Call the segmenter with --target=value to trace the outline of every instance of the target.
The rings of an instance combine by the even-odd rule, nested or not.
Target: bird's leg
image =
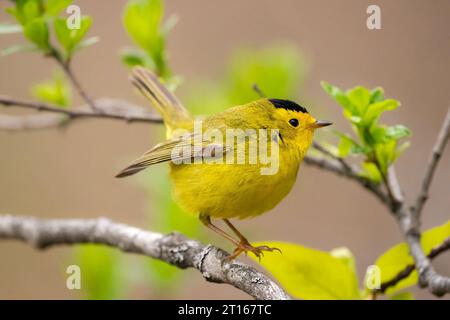
[[[239,242],[226,232],[221,229],[213,224],[212,223],[209,215],[200,214],[199,219],[200,217],[200,221],[207,227],[225,238],[230,241],[237,246],[239,246]]]
[[[237,246],[232,255],[226,258],[229,260],[236,258],[239,254],[243,253],[247,253],[249,251],[253,253],[257,257],[260,259],[263,255],[263,251],[279,251],[281,254],[281,250],[277,248],[272,248],[264,245],[262,246],[255,247],[252,245],[250,243],[242,233],[227,219],[223,219],[224,221],[228,226],[235,234],[235,235],[239,237],[240,241]]]

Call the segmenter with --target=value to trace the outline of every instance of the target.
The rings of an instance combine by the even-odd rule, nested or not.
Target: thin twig
[[[196,268],[206,280],[212,282],[229,284],[259,300],[285,300],[290,298],[281,288],[265,275],[251,267],[237,261],[226,262],[224,258],[229,255],[224,251],[211,245],[205,245],[195,240],[190,239],[179,233],[172,233],[167,235],[146,231],[123,224],[116,223],[104,218],[90,219],[68,219],[62,220],[40,219],[32,217],[5,215],[0,215],[0,239],[10,239],[22,241],[39,249],[43,249],[54,245],[95,243],[117,248],[123,251],[140,254],[166,262],[181,269],[190,268]]]
[[[449,107],[444,123],[441,128],[437,139],[435,143],[422,180],[420,193],[417,197],[416,203],[412,209],[415,221],[421,213],[424,205],[427,200],[429,195],[429,191],[433,177],[440,159],[444,151],[445,147],[448,142],[450,138],[450,107]]]
[[[402,280],[407,278],[415,269],[415,264],[408,265],[393,278],[392,279],[381,284],[379,289],[376,289],[372,292],[375,294],[384,294],[389,288],[394,286],[398,284]],[[442,253],[450,249],[450,236],[443,243],[436,247],[431,250],[427,257],[431,260],[433,259]]]
[[[319,143],[317,142],[313,142],[313,148],[317,150],[323,154],[331,158],[340,162],[342,166],[342,168],[348,172],[350,172],[352,171],[352,167],[346,162],[344,158],[337,156],[331,152]]]
[[[76,90],[83,99],[92,110],[98,112],[96,113],[101,113],[101,110],[96,106],[95,102],[86,91],[78,80],[70,66],[70,61],[64,59],[59,52],[59,51],[54,48],[51,51],[50,56],[53,57],[63,70],[73,85]]]
[[[260,98],[265,98],[267,97],[261,89],[258,84],[254,83],[252,86],[252,88],[257,94]]]
[[[389,199],[386,193],[381,189],[379,185],[373,183],[363,177],[359,175],[358,171],[350,166],[346,167],[340,162],[322,157],[307,156],[304,158],[304,162],[308,165],[314,166],[326,171],[332,172],[336,174],[354,181],[367,190],[374,194],[381,202],[385,204],[389,204]]]

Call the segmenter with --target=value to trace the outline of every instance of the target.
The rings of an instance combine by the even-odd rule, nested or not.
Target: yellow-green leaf
[[[37,18],[32,21],[25,26],[24,30],[24,34],[26,37],[28,39],[39,47],[41,50],[48,51],[50,46],[49,41],[49,32],[48,27],[45,21],[41,18]]]
[[[51,103],[61,107],[62,108],[67,108],[70,103],[71,97],[71,92],[64,79],[60,74],[55,74],[51,80],[36,84],[32,88],[32,94],[38,99],[42,101]]]
[[[56,36],[59,42],[64,49],[66,54],[67,58],[70,58],[73,53],[77,48],[80,43],[90,28],[93,21],[91,17],[87,16],[82,16],[80,23],[80,29],[69,29],[65,18],[59,18],[54,20],[54,25]]]
[[[356,106],[360,114],[364,114],[367,108],[370,103],[371,97],[371,92],[367,89],[361,86],[359,86],[352,89],[351,89],[347,92],[347,96],[351,103]]]
[[[377,184],[381,183],[382,177],[382,176],[378,168],[374,163],[370,162],[363,162],[361,166],[362,168],[361,176]]]
[[[385,282],[390,280],[394,277],[407,266],[414,263],[413,258],[411,257],[406,243],[402,242],[387,251],[376,260],[376,265],[381,269],[381,282]],[[450,236],[450,220],[446,224],[431,229],[423,233],[421,241],[422,247],[425,253],[429,254],[432,249],[440,244]],[[390,294],[397,292],[402,289],[415,285],[418,280],[418,275],[415,270],[410,276],[405,279],[400,281],[396,286],[389,288],[385,293]]]
[[[103,300],[110,299],[117,299],[122,297],[122,292],[123,288],[122,279],[120,275],[121,270],[120,259],[120,254],[115,249],[104,246],[89,244],[75,248],[75,257],[81,269],[81,285],[83,292],[87,299],[91,299],[95,300],[99,299]]]
[[[336,257],[329,253],[322,251],[294,244],[282,242],[266,242],[262,243],[253,243],[254,246],[263,245],[279,248],[282,252],[282,254],[275,252],[265,254],[260,263],[275,277],[292,296],[303,299],[359,299],[358,283],[355,273],[348,260]],[[257,261],[259,259],[252,257]]]

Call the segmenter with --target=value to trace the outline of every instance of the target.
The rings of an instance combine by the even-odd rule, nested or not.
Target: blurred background
[[[368,30],[366,26],[366,7],[374,1],[348,0],[344,1],[254,0],[237,1],[165,0],[166,16],[177,15],[178,21],[167,40],[168,64],[180,83],[176,93],[196,114],[206,114],[257,98],[250,86],[256,81],[270,96],[294,98],[320,118],[330,119],[340,131],[351,132],[339,106],[320,88],[320,81],[325,80],[344,89],[359,85],[384,88],[386,96],[401,100],[402,106],[382,119],[389,124],[401,123],[413,130],[412,145],[397,163],[397,171],[408,200],[414,198],[429,154],[449,104],[450,38],[450,2],[445,0],[425,1],[375,1],[381,8],[382,30]],[[54,218],[86,218],[104,216],[124,223],[159,232],[179,231],[230,250],[231,246],[203,228],[197,220],[183,214],[171,200],[165,165],[149,169],[144,174],[125,180],[118,180],[113,177],[123,166],[161,139],[163,131],[159,125],[131,124],[106,120],[81,120],[61,129],[54,128],[22,132],[0,132],[0,213],[5,213]],[[0,241],[0,299],[38,299],[125,298],[148,299],[174,298],[185,299],[209,299],[248,298],[245,294],[229,286],[206,283],[195,269],[181,271],[146,258],[98,247],[57,247],[41,252],[17,242]],[[294,188],[288,197],[270,213],[251,220],[238,221],[238,225],[251,240],[276,240],[292,242],[323,250],[344,246],[349,248],[356,257],[358,272],[361,281],[367,268],[381,253],[402,240],[395,221],[374,197],[352,182],[304,165]],[[133,44],[123,27],[122,16],[127,1],[77,0],[83,14],[91,15],[94,20],[89,35],[101,38],[98,43],[76,54],[72,67],[88,92],[95,97],[113,97],[144,105],[146,101],[134,93],[127,79],[128,70],[121,61],[119,51]],[[35,53],[21,53],[0,58],[0,93],[31,101],[30,86],[52,77],[57,67],[53,61]],[[449,219],[450,148],[447,148],[432,186],[430,199],[423,213],[423,229],[442,224]],[[65,271],[70,264],[81,264],[85,279],[82,290],[66,290]],[[22,34],[0,36],[0,49],[24,41]],[[449,274],[450,257],[447,253],[433,262],[438,271]],[[0,4],[0,21],[13,21],[3,10],[10,4],[3,0]],[[416,298],[434,298],[425,291],[414,288]],[[7,110],[0,106],[1,113],[24,114],[23,110]],[[74,91],[72,101],[75,106],[83,103]],[[334,139],[331,135],[323,134],[319,139]]]

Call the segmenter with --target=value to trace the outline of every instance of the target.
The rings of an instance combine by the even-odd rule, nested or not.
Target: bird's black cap
[[[305,113],[308,113],[307,109],[294,102],[289,100],[277,99],[269,99],[269,100],[275,107],[276,108],[282,108],[288,110]]]

